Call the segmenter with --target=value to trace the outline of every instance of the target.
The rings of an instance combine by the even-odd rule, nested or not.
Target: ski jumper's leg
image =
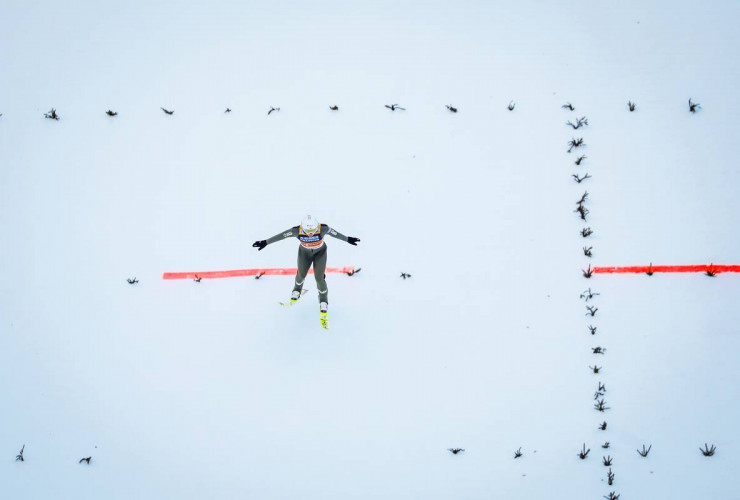
[[[293,291],[301,292],[306,277],[312,261],[311,251],[301,246],[299,246],[297,262],[297,272]]]
[[[319,294],[319,302],[328,302],[328,287],[325,279],[325,275],[327,260],[327,247],[325,243],[316,253],[314,256],[314,270],[317,287]]]

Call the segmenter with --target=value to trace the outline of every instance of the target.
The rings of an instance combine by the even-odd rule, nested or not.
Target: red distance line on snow
[[[166,280],[185,279],[195,279],[199,278],[210,279],[264,275],[295,275],[297,272],[297,268],[266,268],[264,269],[249,269],[237,270],[215,271],[193,272],[164,272],[162,278]],[[325,273],[353,273],[355,268],[352,266],[344,267],[327,267]],[[313,274],[313,268],[309,270],[309,274]]]
[[[651,272],[656,273],[688,273],[705,272],[709,270],[716,274],[727,272],[740,272],[740,265],[730,265],[705,264],[701,265],[660,265],[638,266],[630,266],[594,267],[593,272],[599,274],[643,273]]]

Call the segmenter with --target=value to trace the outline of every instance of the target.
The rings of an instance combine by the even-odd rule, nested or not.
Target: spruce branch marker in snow
[[[584,140],[583,138],[579,138],[577,139],[573,138],[568,144],[570,146],[568,150],[566,151],[571,154],[572,149],[580,147],[585,146]]]
[[[597,330],[597,327],[590,325],[588,325],[588,328],[591,335],[595,335]]]
[[[174,110],[168,110],[162,107],[160,109],[165,113],[168,115],[172,115],[174,114]]]
[[[355,274],[359,273],[361,270],[361,268],[356,268],[358,269],[353,269],[344,273],[348,276],[352,276]]]
[[[23,452],[24,454],[25,445],[25,443],[20,451],[20,452],[16,457],[16,461],[20,461],[22,462],[24,461]]]
[[[463,452],[466,450],[459,448],[452,448],[448,449],[452,454],[456,455],[461,452]]]
[[[614,475],[610,468],[607,475],[608,483],[609,486],[613,485],[614,477]],[[607,448],[608,448],[609,443],[607,441],[606,446],[601,446]]]
[[[260,272],[255,275],[255,279],[259,279],[265,274],[264,272]]]
[[[580,296],[580,298],[585,300],[587,302],[595,296],[601,295],[599,294],[601,293],[592,292],[592,291],[589,287],[589,289],[583,292]]]
[[[453,113],[457,113],[458,111],[459,110],[451,105],[445,105],[448,110]]]
[[[590,451],[590,447],[587,451],[586,446],[584,442],[583,446],[582,451],[579,452],[578,455],[580,459],[584,460],[587,456]]]
[[[603,462],[604,466],[611,466],[613,459],[612,457],[608,455],[609,456],[603,457]]]
[[[400,276],[401,278],[406,279],[411,277],[411,274],[410,274],[403,272],[402,272]]]
[[[126,280],[129,284],[133,285],[134,284],[139,283],[139,282],[136,277],[135,278]]]
[[[55,108],[52,108],[49,112],[44,114],[45,118],[50,119],[52,119],[58,121],[60,118],[58,114],[57,113]]]
[[[83,461],[87,463],[87,465],[89,465],[91,460],[91,457],[87,457],[85,458],[81,458],[78,463],[80,463],[80,465]]]
[[[604,431],[607,429],[607,422],[605,421],[597,427],[601,430]]]
[[[223,112],[226,113],[231,113],[232,111],[231,109],[227,107],[225,111]]]
[[[202,277],[201,277],[196,274],[193,279],[194,282],[200,283],[202,279]]]
[[[636,104],[631,101],[628,101],[628,108],[630,112],[634,112],[636,108]]]
[[[592,231],[590,227],[586,227],[581,230],[580,234],[585,238],[593,234],[593,229]]]
[[[516,104],[512,101],[510,101],[510,102],[507,107],[507,108],[509,111],[513,111],[515,108]]]
[[[652,267],[652,262],[651,262],[646,273],[649,276],[653,276],[654,273]]]
[[[578,118],[576,119],[576,123],[574,124],[570,121],[566,122],[566,125],[570,126],[575,130],[588,125],[588,119],[584,116],[585,117]]]
[[[109,109],[106,112],[107,115],[113,117],[118,115],[118,113],[113,111]]]
[[[576,165],[580,166],[583,160],[587,159],[587,157],[586,155],[582,155],[578,157],[574,162]]]
[[[690,97],[688,101],[689,111],[692,113],[696,113],[697,109],[701,109],[701,105],[698,103],[693,103],[691,98]]]
[[[616,492],[611,492],[606,496],[603,497],[607,500],[618,500],[620,497],[620,495],[615,493]]]
[[[600,399],[602,400],[596,400],[598,401],[594,404],[594,408],[598,411],[603,412],[611,408],[607,406],[606,407],[606,403],[604,399]]]
[[[338,106],[337,105],[333,105],[329,107],[330,110],[335,111],[339,110]]]
[[[405,110],[405,108],[401,107],[397,104],[393,104],[389,105],[386,105],[384,106],[392,111],[399,110]]]
[[[584,175],[586,176],[580,177],[576,174],[572,174],[572,176],[576,182],[580,184],[583,181],[592,177],[587,173]]]
[[[578,213],[582,221],[587,221],[587,215],[590,211],[581,204],[580,203],[575,211],[574,209],[574,213]]]
[[[600,367],[596,365],[592,366],[589,365],[589,369],[591,369],[594,374],[598,374],[603,367]]]
[[[601,447],[604,449],[609,449],[610,447],[610,441],[609,443],[608,441],[604,443]]]
[[[561,106],[562,109],[567,109],[571,111],[574,111],[575,109],[571,103],[569,102]]]
[[[592,270],[590,263],[588,267],[586,270],[584,270],[582,269],[583,276],[588,279],[589,277],[590,279],[593,273],[593,268]]]
[[[280,109],[279,107],[270,107],[270,109],[267,113],[268,117],[272,112],[278,111],[279,113]]]
[[[651,445],[646,449],[644,443],[641,450],[638,449],[636,450],[639,455],[643,457],[647,457],[651,449]]]
[[[595,316],[597,311],[598,311],[598,307],[590,306],[586,306],[587,311],[586,316],[588,316],[590,315],[591,317]]]
[[[699,448],[702,453],[704,457],[709,457],[713,456],[717,448],[713,445],[712,444],[711,449],[705,442],[705,446],[703,450],[701,447]]]
[[[705,275],[711,277],[715,277],[717,272],[716,271],[713,265],[713,263],[711,263],[709,267],[705,272]]]
[[[606,348],[603,348],[599,346],[595,347],[592,347],[592,353],[595,354],[605,354]]]
[[[584,245],[583,249],[584,255],[587,257],[592,257],[592,248],[594,247],[585,247]]]
[[[585,191],[581,198],[575,203],[578,205],[582,205],[588,199],[588,195],[589,195],[588,191]]]
[[[521,451],[521,447],[516,450],[514,456],[515,459],[519,458],[523,455]]]

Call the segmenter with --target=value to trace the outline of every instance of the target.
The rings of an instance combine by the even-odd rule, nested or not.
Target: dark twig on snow
[[[117,116],[118,113],[113,111],[109,109],[106,112],[107,115],[113,117],[113,116]]]
[[[598,307],[590,306],[586,306],[587,311],[586,316],[595,316],[597,311],[598,311]]]
[[[592,292],[592,291],[589,287],[589,289],[583,292],[580,296],[580,298],[585,300],[587,302],[595,296],[601,295],[599,294],[601,293]]]
[[[592,366],[589,365],[589,367],[592,371],[594,374],[598,374],[603,367],[600,367],[596,365]]]
[[[701,104],[692,102],[691,98],[690,97],[688,103],[689,107],[689,111],[692,113],[694,113],[698,110],[696,109],[701,109]]]
[[[411,277],[411,274],[410,274],[403,272],[402,272],[400,276],[401,278],[406,279]]]
[[[23,452],[24,454],[25,445],[25,443],[20,451],[20,452],[16,457],[16,461],[24,461]]]
[[[603,457],[603,462],[604,466],[611,466],[613,461],[612,457],[608,456],[607,457]]]
[[[576,174],[572,174],[572,176],[576,182],[580,184],[583,181],[592,177],[587,173],[584,175],[586,176],[580,177]]]
[[[459,448],[451,448],[447,450],[449,451],[455,455],[456,455],[461,452],[463,452],[466,450]]]
[[[610,447],[610,441],[609,443],[608,441],[604,443],[601,447],[604,449],[609,449]]]
[[[44,114],[45,118],[52,119],[58,121],[60,118],[57,113],[54,107],[47,113]]]
[[[516,105],[513,101],[510,101],[510,102],[507,107],[507,108],[509,111],[513,111]]]
[[[565,124],[570,126],[575,130],[588,125],[588,121],[586,117],[584,116],[585,117],[578,118],[576,119],[576,123],[574,124],[570,121],[566,122],[568,123]]]
[[[607,429],[607,422],[605,421],[597,427],[601,430],[604,431]]]
[[[139,282],[136,277],[132,279],[127,279],[126,281],[130,284],[135,284]]]
[[[584,255],[588,257],[592,257],[592,246],[590,247],[585,247],[584,245],[583,249]]]
[[[574,111],[575,109],[571,103],[569,102],[561,106],[562,109],[567,109],[571,111]]]
[[[589,332],[593,335],[595,335],[596,331],[597,331],[597,327],[590,325],[588,325]]]
[[[595,347],[591,347],[593,354],[605,354],[606,348],[603,348],[599,346]]]
[[[588,191],[585,191],[581,198],[575,203],[578,205],[582,205],[587,199],[589,194]]]
[[[401,107],[397,104],[393,104],[389,105],[386,105],[384,106],[392,111],[399,110],[405,110],[405,108]]]
[[[600,382],[599,382],[598,386],[598,390],[601,391],[606,392],[606,389],[604,384]]]
[[[590,263],[588,267],[586,270],[584,270],[582,269],[583,276],[588,279],[589,278],[591,277],[593,273],[593,268],[592,270]]]
[[[445,105],[448,110],[453,113],[457,113],[458,111],[459,110],[451,105]]]
[[[581,220],[586,221],[587,219],[587,214],[590,212],[584,205],[580,204],[574,211],[574,212],[579,214]]]
[[[651,445],[646,449],[644,444],[643,443],[642,450],[637,449],[638,454],[643,457],[647,457],[651,449]]]
[[[91,457],[87,457],[85,458],[81,458],[78,463],[82,463],[83,461],[87,463],[87,465],[89,465],[91,460]]]
[[[278,111],[279,113],[280,109],[279,107],[273,107],[271,106],[269,111],[267,113],[268,117],[272,112]]]
[[[611,470],[611,467],[608,472],[607,478],[608,480],[608,485],[613,485],[614,478],[614,474]],[[609,444],[607,441],[606,446],[607,444],[606,448],[608,448],[608,444]]]
[[[593,232],[590,227],[586,227],[582,229],[580,233],[584,238],[589,236],[594,233]]]
[[[515,459],[519,458],[524,455],[523,454],[521,451],[521,446],[519,449],[515,451],[514,457]]]
[[[339,107],[337,105],[333,105],[329,107],[330,110],[335,111],[339,110]]]
[[[585,155],[581,155],[575,160],[575,164],[578,165],[580,165],[581,164],[583,160],[587,159],[587,156]]]
[[[615,493],[616,492],[611,492],[606,496],[603,497],[607,500],[618,500],[620,497],[620,495]]]
[[[358,269],[354,269],[345,273],[348,276],[352,276],[355,274],[359,273],[361,270],[361,268],[356,268]]]
[[[165,113],[169,115],[173,115],[174,114],[174,110],[171,111],[166,109],[162,107],[160,109]]]
[[[636,108],[636,104],[631,101],[628,101],[628,108],[630,112],[634,112]]]
[[[579,452],[578,455],[582,460],[585,459],[590,451],[590,447],[587,451],[586,446],[584,442],[583,446],[582,451]]]
[[[585,146],[584,140],[585,139],[581,138],[576,139],[574,138],[568,143],[570,147],[567,152],[569,153],[573,150],[571,149],[577,148],[583,146]]]
[[[611,408],[607,406],[606,407],[606,403],[604,399],[600,399],[594,404],[594,408],[598,411],[603,412]]]
[[[705,446],[704,449],[700,448],[699,448],[703,455],[709,457],[709,456],[713,456],[716,450],[716,448],[713,444],[710,448],[705,442]]]

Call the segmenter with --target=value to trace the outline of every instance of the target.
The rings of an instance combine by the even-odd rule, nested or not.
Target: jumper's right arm
[[[295,226],[291,228],[267,239],[268,240],[259,240],[254,242],[252,246],[258,248],[258,250],[262,250],[266,245],[288,238],[293,237],[297,237],[298,235],[299,226]]]

